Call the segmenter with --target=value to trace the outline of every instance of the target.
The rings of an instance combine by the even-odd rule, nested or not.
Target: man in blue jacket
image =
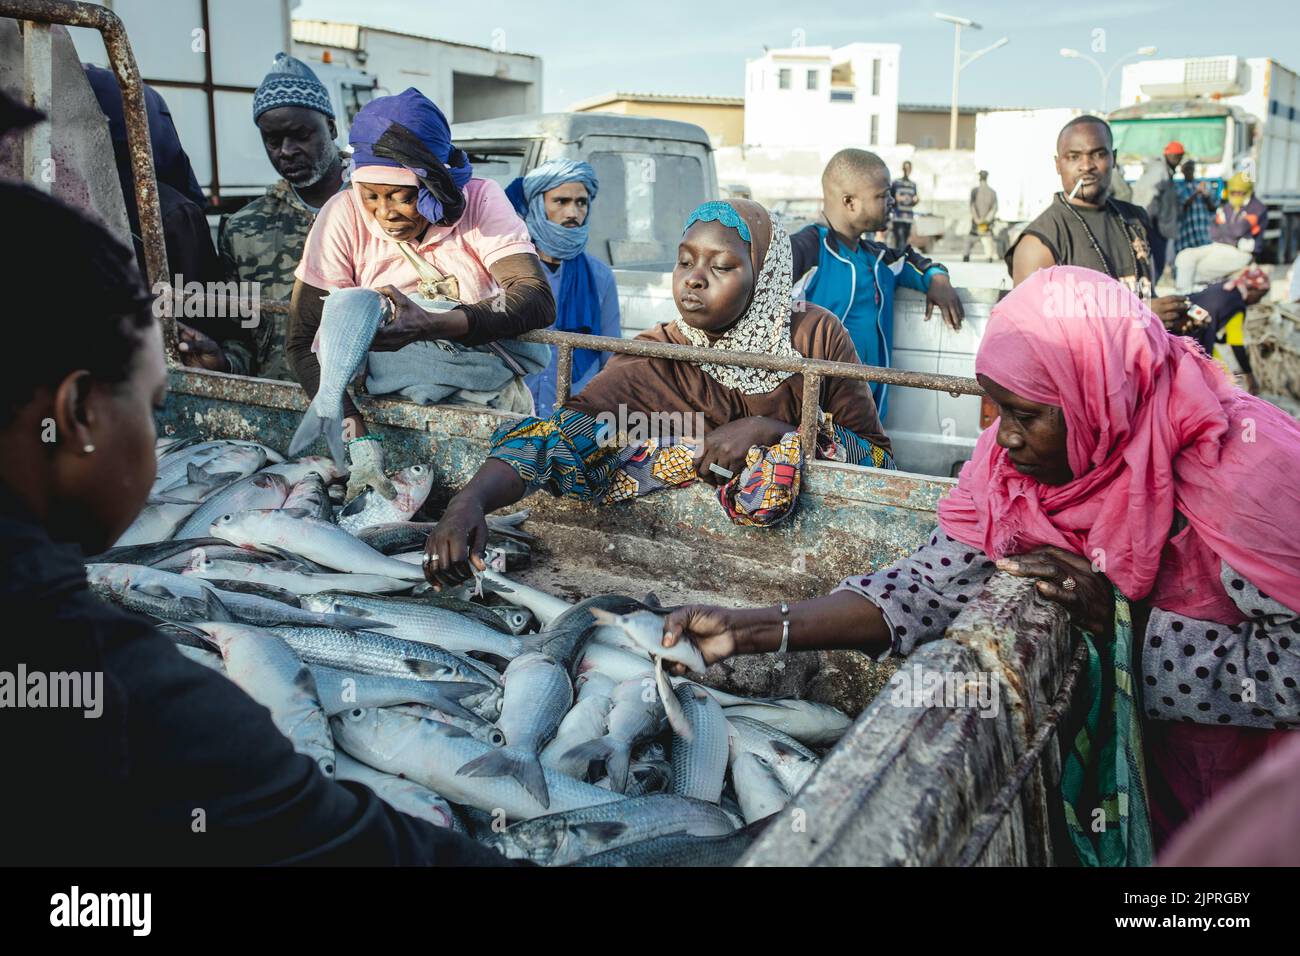
[[[887,165],[875,154],[857,149],[843,149],[832,157],[822,175],[824,223],[813,223],[791,236],[794,282],[802,283],[802,298],[830,310],[844,323],[863,364],[889,367],[892,363],[894,289],[899,285],[926,293],[928,321],[937,306],[952,329],[959,330],[965,313],[944,266],[931,262],[909,247],[901,252],[862,237],[883,228],[889,217],[891,181]],[[886,413],[887,385],[873,382],[871,389],[882,419]]]

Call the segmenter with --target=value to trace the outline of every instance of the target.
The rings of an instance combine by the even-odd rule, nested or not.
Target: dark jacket
[[[6,864],[494,864],[506,860],[477,843],[393,810],[362,785],[329,781],[309,758],[295,753],[264,709],[223,676],[182,656],[143,619],[105,604],[88,590],[80,548],[54,542],[9,490],[0,486],[0,616],[0,753],[5,754],[5,783],[0,801],[0,839]],[[88,718],[80,708],[15,708],[11,690],[21,664],[27,673],[102,673],[102,714]]]

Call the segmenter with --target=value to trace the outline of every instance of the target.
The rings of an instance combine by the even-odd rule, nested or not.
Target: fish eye
[[[350,720],[357,721],[364,717],[365,713],[365,709],[355,708],[353,710],[349,711],[347,716]]]

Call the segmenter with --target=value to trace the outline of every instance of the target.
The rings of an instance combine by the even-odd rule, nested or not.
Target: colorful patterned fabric
[[[746,455],[746,469],[718,489],[718,499],[733,522],[743,526],[770,526],[781,521],[793,512],[800,489],[802,454],[798,433],[793,431],[785,434],[778,444],[767,448],[752,446]]]
[[[614,435],[594,417],[563,408],[547,419],[528,418],[501,426],[494,434],[489,458],[503,461],[518,473],[529,493],[544,489],[555,495],[611,504],[643,496],[662,489],[683,486],[698,479],[690,444],[677,438],[649,439],[620,448]],[[789,515],[797,503],[802,462],[797,432],[790,432],[776,445],[766,449],[756,446],[750,449],[745,470],[718,490],[719,501],[735,523],[754,527],[775,524]]]
[[[817,457],[825,460],[834,461],[866,467],[874,467],[895,471],[896,465],[891,455],[883,449],[870,443],[848,428],[833,423],[831,414],[824,411],[818,437]]]
[[[1108,646],[1087,632],[1081,636],[1088,649],[1087,667],[1081,678],[1089,704],[1084,723],[1063,762],[1061,789],[1068,829],[1082,866],[1144,866],[1152,864],[1154,852],[1147,801],[1147,786],[1135,679],[1132,668],[1133,636],[1130,606],[1123,594],[1115,589],[1114,642]]]

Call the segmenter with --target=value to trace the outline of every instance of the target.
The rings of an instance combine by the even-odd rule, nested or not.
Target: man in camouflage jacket
[[[294,285],[294,276],[308,233],[321,206],[344,186],[343,160],[335,141],[337,131],[327,91],[306,65],[282,53],[254,96],[254,119],[260,131],[269,160],[282,177],[264,194],[221,222],[218,245],[228,280],[255,284],[263,307],[254,330],[255,353],[247,356],[240,350],[225,350],[229,372],[288,381],[295,380],[285,350],[288,316],[284,308],[266,307],[271,303],[287,303]]]

